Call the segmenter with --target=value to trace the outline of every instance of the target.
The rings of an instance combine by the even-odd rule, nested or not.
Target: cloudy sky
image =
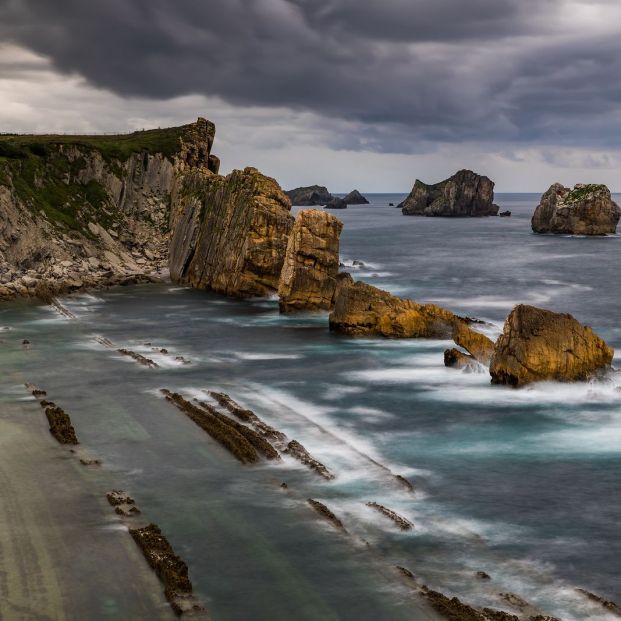
[[[218,126],[214,151],[222,158],[223,172],[250,164],[277,178],[284,187],[321,183],[336,193],[356,187],[363,191],[408,191],[416,177],[433,183],[466,166],[493,178],[499,191],[542,191],[552,183],[603,182],[621,192],[621,3],[617,0],[0,0],[0,131],[90,132],[121,131],[186,123],[204,115]]]

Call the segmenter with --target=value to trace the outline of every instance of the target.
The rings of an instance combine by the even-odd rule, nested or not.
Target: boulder
[[[263,175],[253,168],[247,168],[242,171],[236,170],[226,177],[199,171],[189,173],[182,178],[173,201],[172,216],[173,222],[169,256],[170,277],[173,281],[238,297],[265,296],[277,291],[289,234],[293,225],[290,202],[274,180]]]
[[[399,205],[404,215],[413,215],[451,217],[468,217],[495,216],[498,212],[498,206],[493,204],[494,192],[494,184],[488,177],[482,176],[468,170],[461,170],[448,179],[433,185],[428,185],[419,180],[416,181],[410,195]]]
[[[343,224],[334,215],[315,209],[299,211],[289,238],[279,284],[280,312],[289,312],[299,310],[327,310],[331,308],[335,289],[339,262],[339,239]]]
[[[326,209],[347,209],[347,204],[343,198],[337,197],[333,197],[325,206]]]
[[[561,314],[527,305],[518,305],[513,310],[505,322],[503,332],[496,343],[490,366],[490,373],[494,384],[506,384],[518,387],[532,382],[550,380],[567,382],[585,380],[592,376],[598,371],[610,368],[614,352],[590,327],[584,326],[569,314]]]
[[[578,184],[572,189],[567,188],[559,183],[555,183],[544,193],[539,204],[536,209],[531,220],[532,230],[537,233],[546,233],[588,235],[598,235],[615,234],[621,211],[618,205],[612,200],[610,191],[605,185],[597,184]]]
[[[455,324],[459,319],[451,312],[431,304],[423,305],[411,300],[405,300],[363,282],[354,282],[349,274],[340,274],[337,280],[334,309],[330,315],[329,321],[331,330],[351,335],[377,335],[396,338],[427,337],[434,338],[450,338]]]
[[[333,197],[324,186],[312,185],[314,186],[300,187],[285,192],[293,205],[300,206],[322,206],[327,204]]]
[[[347,205],[369,204],[369,201],[356,189],[347,194],[343,199]]]
[[[512,213],[510,210],[504,210],[506,211],[499,212],[498,215],[500,217],[511,217]]]
[[[485,366],[489,366],[492,357],[494,352],[494,342],[486,336],[472,329],[464,322],[455,322],[452,336],[455,343],[464,349],[476,360]]]

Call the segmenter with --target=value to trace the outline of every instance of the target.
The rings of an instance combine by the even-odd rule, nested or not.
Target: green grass
[[[569,192],[565,197],[565,202],[577,202],[585,198],[590,194],[604,187],[606,187],[601,184],[586,184],[582,187],[576,188]]]

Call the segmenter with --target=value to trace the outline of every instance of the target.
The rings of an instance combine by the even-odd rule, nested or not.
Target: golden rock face
[[[330,329],[352,335],[378,335],[395,338],[421,337],[450,338],[455,323],[460,321],[452,312],[431,304],[423,305],[411,300],[404,300],[363,282],[353,282],[350,276],[341,275],[337,285],[334,310],[330,315]]]
[[[242,171],[236,170],[226,177],[202,172],[193,172],[183,178],[174,199],[173,210],[175,221],[170,243],[169,262],[171,277],[173,281],[238,297],[261,296],[269,295],[277,290],[288,238],[293,224],[293,218],[290,213],[290,203],[275,180],[263,175],[253,168],[247,168]]]
[[[591,328],[581,324],[569,314],[561,314],[526,305],[518,305],[513,310],[505,322],[503,333],[496,342],[494,354],[491,361],[490,372],[493,383],[520,386],[537,381],[551,380],[568,382],[588,379],[599,370],[608,369],[611,364],[614,352]]]
[[[464,322],[456,322],[452,336],[456,344],[468,351],[473,358],[485,366],[489,366],[494,350],[494,342],[486,336],[472,329]]]
[[[299,212],[289,238],[278,290],[281,312],[290,312],[298,310],[328,310],[332,306],[339,264],[339,239],[343,224],[334,216],[324,211],[313,209]]]

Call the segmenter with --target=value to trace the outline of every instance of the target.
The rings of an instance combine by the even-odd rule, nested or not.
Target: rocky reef
[[[264,296],[277,291],[289,235],[293,226],[289,200],[274,180],[263,175],[253,168],[247,168],[242,171],[236,170],[226,177],[198,171],[194,171],[182,177],[173,198],[172,219],[173,232],[170,243],[169,263],[171,279],[175,282],[238,297]]]
[[[285,192],[293,205],[298,206],[323,206],[330,202],[333,198],[332,194],[327,189],[325,186],[313,185],[314,186],[299,187]]]
[[[331,308],[335,290],[339,264],[339,239],[343,224],[331,214],[317,210],[302,210],[297,216],[289,237],[278,290],[281,312],[288,312],[298,310],[326,310]]]
[[[343,198],[338,197],[334,197],[325,205],[325,209],[347,209],[347,204]]]
[[[492,383],[509,385],[517,387],[536,381],[552,380],[569,382],[588,379],[598,372],[610,368],[614,352],[590,327],[584,326],[569,314],[562,314],[526,305],[518,305],[513,310],[505,322],[503,332],[496,342],[490,368]]]
[[[366,197],[365,197],[356,189],[354,189],[343,198],[344,202],[348,205],[352,205],[369,204],[369,202]]]
[[[476,363],[489,367],[490,362],[494,351],[494,342],[485,335],[470,328],[465,321],[460,321],[455,323],[452,336],[454,342],[468,352],[468,354],[454,348],[446,350],[444,355],[445,367],[466,368],[476,369]]]
[[[340,274],[337,283],[334,308],[329,318],[330,329],[342,333],[352,335],[377,335],[396,338],[425,337],[434,338],[450,338],[455,324],[459,320],[454,314],[447,310],[432,304],[423,305],[411,300],[405,300],[363,282],[354,282],[349,274]]]
[[[597,184],[578,184],[572,189],[567,188],[559,183],[555,183],[544,193],[539,204],[536,209],[531,220],[532,230],[537,233],[548,233],[586,235],[598,235],[615,234],[618,222],[621,216],[621,208],[612,200],[610,191],[605,185]]]
[[[413,215],[447,217],[468,217],[497,216],[499,207],[493,203],[494,193],[494,183],[487,177],[479,175],[469,170],[461,170],[451,177],[441,182],[431,185],[426,184],[419,180],[416,181],[410,194],[403,202],[398,205],[404,215]]]
[[[174,128],[151,130],[113,136],[38,136],[4,135],[0,138],[0,299],[29,295],[41,297],[75,289],[158,278],[167,273],[167,238],[172,195],[178,174],[197,169],[217,173],[219,160],[210,153],[215,133],[215,125],[200,117],[195,123]]]

